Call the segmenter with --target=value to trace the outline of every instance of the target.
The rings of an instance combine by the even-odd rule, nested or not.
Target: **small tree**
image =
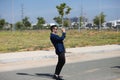
[[[29,17],[24,17],[26,18],[22,19],[23,24],[25,28],[30,28],[31,26],[31,24],[29,20],[28,21]]]
[[[44,23],[45,25],[45,19],[43,17],[39,17],[37,18],[38,22],[37,23],[38,29],[42,29],[43,25]]]
[[[62,24],[62,20],[60,16],[53,18],[56,23],[59,24],[60,27]]]
[[[65,4],[67,3],[61,3],[61,4],[56,6],[58,12],[62,21],[62,27],[64,23],[63,24],[64,20],[63,22],[64,15],[68,15],[70,13],[71,9],[70,7]]]
[[[64,26],[67,27],[68,27],[70,23],[68,17],[65,21],[64,19]]]
[[[80,27],[83,25],[83,17],[81,15],[79,19],[81,20],[79,20],[80,22],[79,21]]]
[[[24,29],[23,23],[21,21],[17,21],[19,22],[16,22],[15,26],[18,31],[20,28],[20,30]]]
[[[101,12],[100,15],[96,16],[95,17],[93,20],[93,21],[96,26],[98,26],[98,29],[100,29],[100,27],[105,21],[105,16],[103,12]]]
[[[3,28],[6,22],[5,19],[0,19],[0,29],[4,29]]]

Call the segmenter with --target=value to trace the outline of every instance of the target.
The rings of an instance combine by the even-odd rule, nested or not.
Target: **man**
[[[53,45],[54,45],[55,51],[58,56],[58,62],[56,66],[55,72],[53,78],[57,80],[63,80],[61,76],[60,77],[60,73],[65,63],[65,49],[63,41],[65,39],[66,33],[64,28],[61,28],[62,34],[62,35],[60,38],[57,34],[58,30],[58,27],[56,25],[52,25],[54,26],[51,26],[50,30],[51,29],[50,39]]]

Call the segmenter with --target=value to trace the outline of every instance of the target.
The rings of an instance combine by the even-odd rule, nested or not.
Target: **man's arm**
[[[62,33],[62,36],[60,37],[56,35],[54,38],[56,41],[63,41],[64,40],[66,36],[66,32],[64,28],[61,29]]]

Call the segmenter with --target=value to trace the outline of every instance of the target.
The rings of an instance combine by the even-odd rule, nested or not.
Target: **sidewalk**
[[[49,50],[51,51],[34,51],[22,52],[18,52],[10,53],[0,54],[0,63],[7,63],[12,62],[27,61],[44,59],[48,58],[47,59],[51,58],[55,58],[58,56],[55,55],[55,51],[53,50]],[[120,45],[105,45],[103,46],[94,46],[84,47],[74,48],[70,48],[66,49],[67,53],[66,52],[66,56],[71,56],[77,54],[91,54],[100,53],[104,52],[102,53],[107,52],[116,51],[120,51]]]

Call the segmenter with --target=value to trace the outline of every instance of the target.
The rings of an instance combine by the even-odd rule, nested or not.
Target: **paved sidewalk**
[[[24,61],[39,60],[45,58],[43,59],[50,58],[55,58],[56,56],[54,50],[49,50],[51,51],[34,51],[20,52],[16,52],[10,53],[0,54],[0,63],[17,62],[22,61]],[[68,56],[78,54],[83,54],[88,53],[86,54],[91,53],[89,54],[93,53],[91,54],[106,52],[116,51],[120,51],[120,45],[104,45],[102,46],[93,46],[85,47],[73,48],[69,48],[65,50],[67,51],[66,56]]]

